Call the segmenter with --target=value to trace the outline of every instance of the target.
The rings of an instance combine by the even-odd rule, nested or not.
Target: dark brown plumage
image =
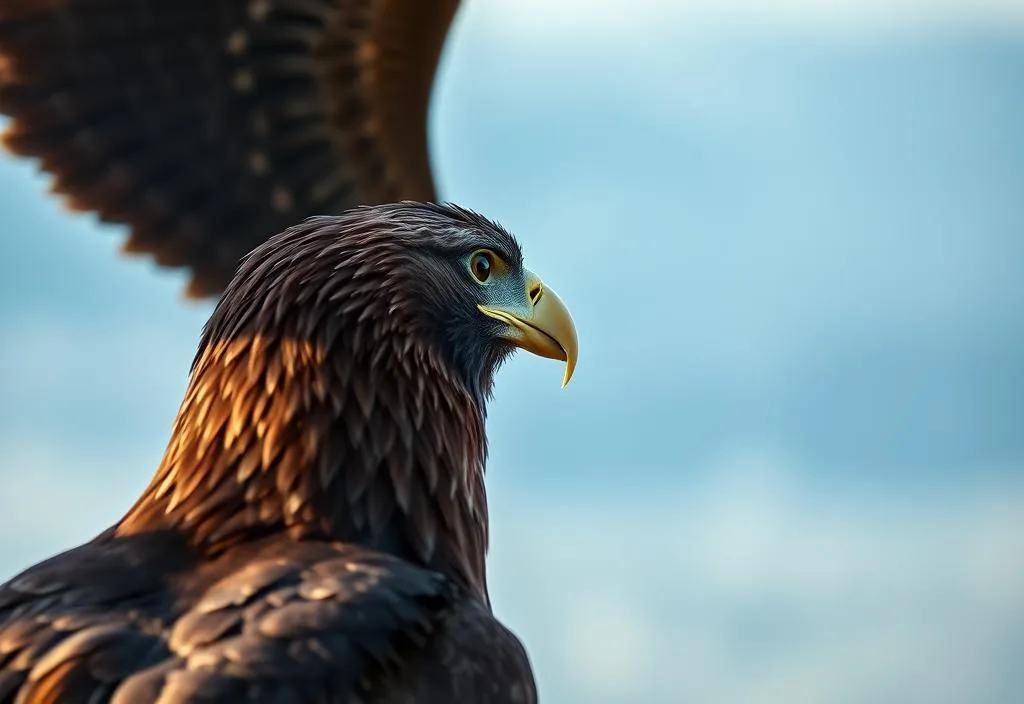
[[[450,206],[405,203],[356,209],[341,216],[313,218],[272,238],[245,260],[207,323],[164,459],[147,489],[119,523],[90,542],[31,568],[0,588],[0,702],[176,703],[218,701],[408,704],[525,704],[537,700],[529,662],[520,642],[490,614],[485,570],[488,524],[484,479],[486,402],[497,366],[517,346],[574,363],[576,334],[560,300],[523,267],[519,247],[508,233],[476,214]]]
[[[97,212],[103,220],[130,226],[125,251],[151,255],[162,265],[188,268],[193,276],[188,291],[191,296],[218,295],[232,275],[240,257],[270,236],[310,215],[339,212],[351,206],[403,200],[436,200],[427,143],[427,115],[434,74],[458,0],[0,0],[0,110],[14,119],[3,141],[16,154],[34,157],[55,177],[53,188],[73,208]]]

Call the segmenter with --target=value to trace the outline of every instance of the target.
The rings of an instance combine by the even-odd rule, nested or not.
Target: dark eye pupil
[[[483,254],[475,256],[473,266],[474,272],[478,279],[482,281],[486,280],[490,274],[491,264],[489,257]]]

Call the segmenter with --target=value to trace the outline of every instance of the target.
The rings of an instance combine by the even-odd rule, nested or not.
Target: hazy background
[[[545,703],[763,702],[1012,704],[1024,700],[1024,4],[1017,0],[628,0],[466,0],[444,60],[431,122],[442,195],[501,220],[523,240],[529,265],[558,290],[577,318],[582,353],[574,383],[561,391],[559,365],[523,354],[502,371],[490,416],[491,580],[496,609],[529,647]],[[62,212],[29,162],[0,159],[0,577],[89,537],[119,518],[146,483],[162,454],[207,307],[181,303],[182,277],[116,256],[122,231]]]

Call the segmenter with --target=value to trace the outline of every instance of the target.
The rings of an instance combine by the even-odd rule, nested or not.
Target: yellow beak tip
[[[575,367],[575,360],[566,359],[566,365],[562,383],[560,388],[565,388],[569,383],[573,375]]]

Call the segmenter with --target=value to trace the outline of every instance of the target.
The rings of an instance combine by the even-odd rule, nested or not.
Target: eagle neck
[[[344,337],[327,328],[314,336],[240,336],[208,341],[198,356],[164,459],[144,494],[116,528],[119,535],[164,529],[184,533],[193,544],[212,555],[238,544],[281,532],[294,538],[339,541],[381,550],[446,573],[487,603],[485,560],[488,538],[487,504],[483,478],[486,450],[483,407],[429,347],[393,329],[367,323],[353,326]]]

